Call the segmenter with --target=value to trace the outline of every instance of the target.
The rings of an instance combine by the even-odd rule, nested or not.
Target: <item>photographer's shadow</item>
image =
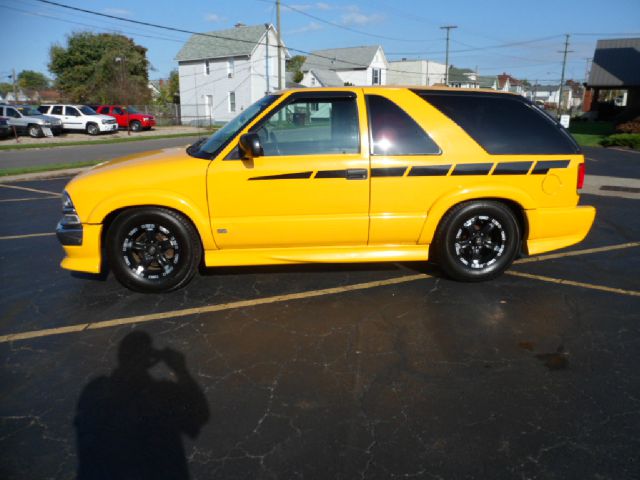
[[[169,349],[157,350],[153,348],[151,337],[144,331],[133,331],[120,342],[118,353],[118,365],[109,376],[102,376],[91,381],[84,389],[78,402],[75,420],[78,455],[78,479],[137,479],[189,479],[189,474],[182,438],[183,434],[195,439],[210,416],[205,395],[187,370],[184,356],[179,352]],[[154,379],[148,370],[163,361],[170,371],[172,379]]]

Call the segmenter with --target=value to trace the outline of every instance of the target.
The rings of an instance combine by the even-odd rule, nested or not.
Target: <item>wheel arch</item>
[[[450,195],[446,195],[437,200],[428,212],[418,243],[421,244],[431,244],[438,229],[447,213],[459,204],[470,201],[493,201],[501,203],[508,207],[512,212],[517,220],[522,235],[521,240],[524,242],[528,237],[528,226],[527,217],[524,211],[533,206],[533,200],[523,192],[516,190],[498,191],[492,189],[467,191],[461,191]]]

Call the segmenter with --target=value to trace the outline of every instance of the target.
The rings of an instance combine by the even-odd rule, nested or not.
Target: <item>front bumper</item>
[[[61,229],[59,223],[59,227],[56,231],[57,236],[62,245],[66,255],[60,264],[63,269],[91,273],[100,273],[102,265],[101,242],[102,224],[87,224],[77,225],[73,227],[65,227]],[[78,244],[78,232],[73,230],[77,230],[79,226],[80,230],[79,237],[80,241]]]
[[[101,132],[108,132],[117,131],[119,127],[116,121],[115,123],[105,124],[99,123],[99,128]]]
[[[583,240],[589,232],[595,219],[596,209],[590,206],[579,206],[567,208],[545,208],[525,211],[529,230],[528,239],[526,243],[527,253],[533,255],[570,246]]]

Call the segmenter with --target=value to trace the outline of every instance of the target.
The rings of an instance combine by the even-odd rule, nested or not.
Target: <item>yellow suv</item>
[[[166,291],[186,285],[200,265],[219,266],[332,262],[410,261],[435,259],[446,274],[458,280],[475,281],[493,278],[503,272],[520,252],[536,254],[574,244],[586,237],[596,215],[593,207],[577,206],[584,175],[584,158],[574,140],[559,124],[521,96],[490,91],[386,87],[297,89],[265,96],[208,138],[187,147],[153,151],[125,157],[96,167],[71,180],[63,196],[63,216],[56,231],[66,253],[62,268],[98,274],[106,260],[120,283],[139,291]]]

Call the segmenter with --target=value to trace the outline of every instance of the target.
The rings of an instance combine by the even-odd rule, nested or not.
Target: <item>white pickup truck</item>
[[[118,125],[115,118],[105,115],[98,114],[91,108],[85,105],[43,105],[38,108],[43,114],[51,116],[61,120],[65,130],[84,131],[91,135],[97,135],[103,132],[114,132],[118,130]]]

